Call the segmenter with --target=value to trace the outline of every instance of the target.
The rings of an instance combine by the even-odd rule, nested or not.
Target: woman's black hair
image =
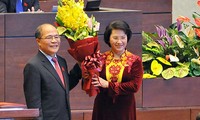
[[[120,20],[116,20],[114,21],[113,21],[107,26],[105,31],[104,34],[104,40],[107,45],[108,43],[109,48],[111,46],[110,43],[110,36],[112,32],[113,29],[116,29],[123,30],[127,36],[128,43],[131,38],[132,34],[132,32],[129,26],[125,21]]]

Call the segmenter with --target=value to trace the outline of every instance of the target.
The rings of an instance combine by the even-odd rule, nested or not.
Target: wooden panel
[[[133,33],[132,38],[129,42],[127,46],[127,49],[134,54],[141,56],[142,56],[142,41],[141,34],[134,34]],[[143,100],[142,95],[142,89],[143,89],[141,84],[141,87],[139,91],[135,94],[136,102],[136,107],[142,107],[142,98]]]
[[[142,23],[142,30],[146,32],[155,32],[156,30],[155,25],[161,25],[165,27],[169,27],[170,24],[171,26],[172,20],[172,16],[171,18],[172,14],[171,13],[168,13],[164,14],[143,14]]]
[[[200,108],[196,108],[198,107],[194,108],[191,108],[191,120],[196,120],[197,115],[200,115]]]
[[[0,31],[0,38],[2,36],[3,38],[4,34],[4,14],[0,14],[0,26],[1,24]]]
[[[198,107],[163,107],[159,108],[137,108],[136,115],[137,113],[137,120],[195,120],[196,117],[200,111],[200,108]],[[77,116],[73,118],[76,118],[78,120],[91,120],[92,116],[92,110],[72,110],[72,117],[75,116]],[[83,117],[82,115],[83,112]]]
[[[92,118],[92,111],[90,110],[86,111],[84,113],[84,119],[82,120],[91,120]]]
[[[104,7],[117,8],[128,9],[141,10],[145,13],[158,12],[171,12],[172,10],[172,0],[101,0],[101,5],[99,6]]]
[[[8,118],[8,120],[10,120],[10,118],[17,118],[19,120],[23,119],[23,120],[27,119],[25,120],[33,120],[33,118],[35,118],[39,116],[39,110],[37,109],[22,109],[20,108],[15,110],[9,109],[0,109],[0,118]]]
[[[171,108],[157,108],[153,109],[149,108],[150,109],[146,108],[148,109],[143,108],[145,109],[138,109],[137,112],[137,120],[193,120],[195,119],[190,119],[190,109],[189,109],[179,108],[181,109],[176,108],[172,109],[174,108],[169,109]]]
[[[12,102],[21,103],[25,103],[24,100],[25,102],[23,91],[23,69],[25,65],[26,62],[34,55],[35,55],[38,49],[36,43],[35,38],[31,37],[25,37],[23,38],[6,38],[5,43],[6,50],[5,51],[5,62],[6,60],[5,67],[5,78],[6,76],[5,85],[5,93],[6,91],[5,101]]]
[[[0,101],[4,101],[4,99],[5,95],[4,97],[5,89],[4,85],[5,81],[4,82],[5,78],[4,73],[5,75],[4,68],[5,63],[4,58],[4,38],[0,38],[0,55],[1,53],[0,62]]]
[[[100,7],[117,8],[137,10],[141,10],[146,13],[153,12],[171,12],[172,10],[172,0],[101,0],[101,2]],[[46,12],[51,12],[52,8],[53,5],[57,5],[57,0],[40,0],[40,3],[41,9],[45,11]],[[87,0],[84,0],[86,5],[87,1]]]
[[[72,110],[72,118],[70,119],[75,120],[83,120],[83,115],[84,115],[83,111],[76,110]]]
[[[103,34],[105,30],[105,28],[110,22],[114,20],[118,20],[118,19],[126,21],[130,26],[134,34],[135,33],[141,33],[142,25],[141,27],[142,23],[142,20],[141,22],[142,16],[142,15],[141,11],[123,11],[122,9],[122,11],[118,9],[104,9],[104,11],[97,12],[93,11],[95,12],[87,12],[88,16],[92,16],[90,15],[93,14],[97,20],[98,21],[100,22],[100,29],[99,34]]]
[[[52,10],[53,5],[57,5],[58,1],[59,0],[43,0],[45,1],[40,1],[40,6],[41,10],[43,10],[45,12],[51,12]]]
[[[6,102],[0,102],[0,109],[5,108],[3,109],[8,108],[24,108],[22,109],[27,108],[25,104],[14,103]]]
[[[5,14],[6,23],[5,26],[6,27],[5,36],[13,36],[11,37],[18,36],[34,36],[35,30],[37,27],[39,25],[43,23],[49,23],[53,24],[55,18],[55,14],[51,13],[36,13],[32,14],[28,13],[23,13],[25,14]]]
[[[49,23],[53,24],[55,20],[55,13],[37,13],[33,14],[26,13],[22,14],[5,14],[5,19],[7,20],[5,25],[6,29],[5,34],[7,36],[13,36],[11,37],[18,36],[33,36],[36,28],[37,28],[37,26],[43,23]],[[141,32],[141,23],[142,15],[141,11],[126,11],[111,9],[107,9],[103,12],[94,11],[92,12],[88,12],[89,17],[92,13],[101,24],[100,29],[99,35],[100,34],[105,30],[105,26],[111,21],[115,19],[121,19],[125,20],[129,23],[131,23],[131,26],[134,32],[139,33],[137,32]],[[13,29],[13,28],[17,28],[18,29]],[[23,21],[22,19],[23,17]]]
[[[157,78],[158,79],[144,79],[143,82],[143,107],[163,107],[163,106],[167,107],[171,107],[176,106],[174,107],[187,106],[199,106],[200,104],[200,100],[198,96],[199,96],[200,90],[199,88],[200,84],[200,77],[186,77],[184,78],[173,78],[169,80],[165,80]]]

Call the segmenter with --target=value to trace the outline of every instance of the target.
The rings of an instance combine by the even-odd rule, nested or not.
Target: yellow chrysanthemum
[[[93,16],[90,19],[87,15],[84,10],[84,0],[78,0],[77,2],[74,0],[59,0],[58,3],[58,10],[56,16],[56,21],[58,25],[57,28],[60,35],[63,35],[70,39],[74,40],[74,41],[83,39],[88,37],[95,36],[96,36],[98,31],[99,31],[99,22],[97,22]]]
[[[58,8],[57,17],[63,22],[64,26],[64,27],[69,28],[73,29],[71,30],[76,30],[85,26],[86,26],[87,22],[86,24],[88,18],[87,14],[84,12],[83,7],[84,9],[84,4],[83,0],[79,0],[79,2],[75,2],[74,0],[62,0],[62,2],[63,6],[58,6]]]

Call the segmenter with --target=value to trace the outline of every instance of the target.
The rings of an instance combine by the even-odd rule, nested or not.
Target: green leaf
[[[175,72],[175,68],[171,67],[166,69],[162,72],[162,77],[167,80],[168,80],[174,77]]]
[[[55,19],[57,23],[61,26],[64,26],[64,24],[60,18],[56,16]]]
[[[189,73],[189,69],[185,67],[176,67],[175,73],[174,76],[180,78],[186,77]]]
[[[63,35],[63,34],[66,30],[66,28],[61,26],[59,26],[58,25],[57,30],[59,34],[59,35]]]
[[[184,43],[188,43],[189,39],[182,31],[179,31],[178,34],[181,39]]]
[[[200,76],[200,70],[193,70],[193,74],[196,76]]]
[[[72,41],[76,41],[76,39],[74,37],[67,33],[63,34],[69,39],[74,40]]]
[[[147,42],[149,42],[154,41],[149,34],[151,33],[147,33],[143,31],[142,32],[142,38]],[[144,42],[144,41],[143,40],[143,42]]]
[[[142,54],[142,62],[150,61],[150,60],[154,59],[153,55],[149,54]]]
[[[162,52],[160,51],[156,48],[150,48],[144,45],[142,45],[143,52],[146,51],[152,52],[152,53],[156,54],[160,54]]]

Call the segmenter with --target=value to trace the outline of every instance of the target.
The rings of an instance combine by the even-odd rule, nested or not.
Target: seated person
[[[0,1],[0,13],[7,13],[7,9],[6,4]]]
[[[41,12],[39,2],[39,0],[0,0],[0,2],[2,2],[6,5],[7,9],[8,14],[9,13],[13,13],[26,12]]]

